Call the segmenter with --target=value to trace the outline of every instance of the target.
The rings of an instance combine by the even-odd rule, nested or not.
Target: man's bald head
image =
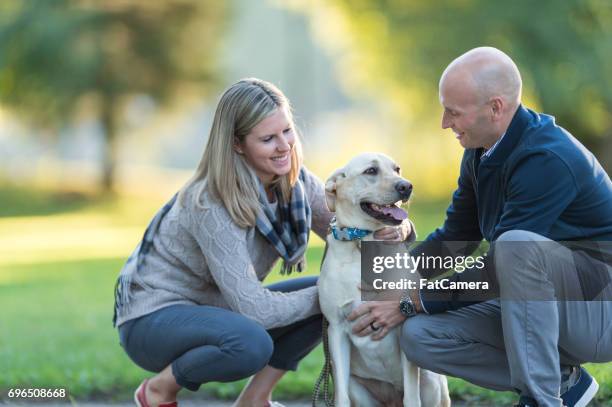
[[[440,80],[439,98],[444,110],[442,121],[442,129],[451,128],[463,148],[491,148],[504,134],[520,104],[522,83],[519,71],[510,57],[495,48],[481,47],[469,51],[456,59],[446,68]]]
[[[440,91],[445,86],[457,86],[468,87],[481,102],[485,102],[494,97],[500,97],[504,99],[508,108],[513,111],[520,105],[522,86],[522,81],[518,68],[510,57],[498,49],[491,47],[480,47],[468,51],[451,62],[442,75],[440,82]]]

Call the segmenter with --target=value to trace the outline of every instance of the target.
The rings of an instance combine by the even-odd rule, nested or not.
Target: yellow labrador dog
[[[352,333],[352,323],[345,319],[354,306],[360,302],[361,294],[358,286],[361,280],[361,262],[360,245],[354,241],[337,240],[331,233],[327,238],[328,245],[318,282],[321,310],[329,322],[328,339],[333,369],[336,407],[405,406],[445,407],[450,405],[446,377],[421,369],[407,361],[399,345],[399,329],[394,329],[381,340],[373,341],[369,336],[360,337]],[[344,233],[360,229],[374,231],[390,225],[399,225],[408,215],[398,205],[409,198],[412,190],[411,184],[400,176],[397,164],[385,154],[367,153],[355,157],[344,167],[336,171],[326,182],[327,205],[336,215],[335,229]],[[373,240],[371,233],[361,240]]]

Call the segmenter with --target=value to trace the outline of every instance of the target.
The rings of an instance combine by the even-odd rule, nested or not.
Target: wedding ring
[[[381,328],[379,326],[375,326],[373,321],[372,323],[371,321],[370,326],[373,331],[377,331]]]

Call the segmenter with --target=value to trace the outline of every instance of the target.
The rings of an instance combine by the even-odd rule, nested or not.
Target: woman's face
[[[245,159],[254,170],[259,178],[265,186],[269,185],[275,177],[286,175],[291,171],[292,149],[296,140],[296,136],[290,120],[285,108],[278,108],[275,112],[258,123],[246,137],[242,143],[237,141],[235,145],[235,150],[240,154],[244,155]]]

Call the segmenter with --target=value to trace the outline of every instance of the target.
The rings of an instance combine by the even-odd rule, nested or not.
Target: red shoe
[[[151,407],[146,398],[146,390],[148,383],[149,379],[145,379],[141,384],[136,390],[134,396],[134,401],[138,407]],[[178,403],[176,402],[165,403],[159,404],[159,407],[178,407]]]

